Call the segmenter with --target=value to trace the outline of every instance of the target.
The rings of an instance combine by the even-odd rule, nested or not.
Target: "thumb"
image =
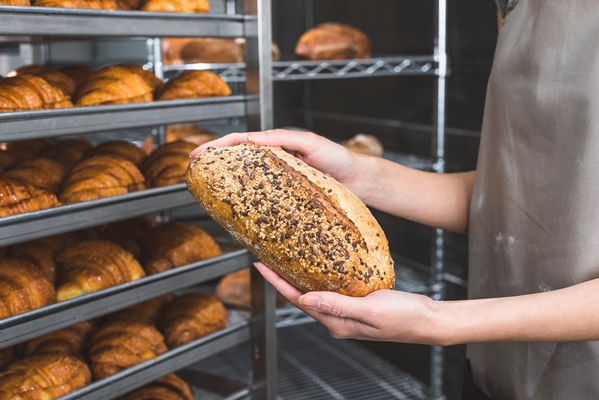
[[[299,298],[299,304],[308,309],[317,311],[320,313],[342,318],[353,319],[362,321],[368,312],[366,305],[363,299],[354,297],[347,296],[332,292],[310,292],[303,295]]]

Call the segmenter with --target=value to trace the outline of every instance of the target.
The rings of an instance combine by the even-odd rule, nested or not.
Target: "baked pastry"
[[[53,353],[37,355],[17,361],[0,373],[0,398],[5,399],[55,399],[60,397],[84,386],[91,382],[91,373],[86,363],[74,356],[62,353]]]
[[[195,144],[197,146],[199,146],[210,141],[217,139],[218,137],[215,133],[207,129],[190,124],[178,124],[176,125],[169,125],[166,129],[166,142],[173,142],[179,140]]]
[[[157,187],[171,185],[184,182],[187,168],[190,160],[189,155],[197,146],[194,144],[182,141],[167,143],[154,150],[144,161],[140,166],[140,169],[144,175],[147,187]]]
[[[99,234],[100,238],[110,241],[117,244],[124,249],[132,254],[137,259],[141,259],[142,245],[143,241],[147,232],[158,224],[156,221],[149,217],[143,216],[137,218],[111,223],[104,227]]]
[[[82,160],[93,147],[91,142],[84,138],[72,138],[61,140],[40,152],[40,157],[41,157],[53,160],[58,162],[68,170],[74,165]]]
[[[295,54],[299,59],[316,60],[359,59],[369,58],[371,55],[371,43],[368,37],[361,31],[356,28],[346,24],[331,22],[320,24],[304,33],[297,42],[295,49]]]
[[[175,298],[170,294],[166,294],[126,308],[111,314],[108,317],[110,321],[115,321],[120,320],[132,322],[140,322],[152,325],[156,324],[165,306]]]
[[[76,88],[80,86],[85,79],[95,71],[92,67],[82,64],[70,64],[59,68],[57,70],[65,74],[71,78],[75,82]]]
[[[357,153],[375,156],[380,158],[383,154],[383,148],[382,144],[374,135],[364,134],[358,134],[343,143],[345,147]]]
[[[196,70],[192,70],[184,72],[178,76],[171,79],[156,89],[154,98],[157,100],[168,100],[185,99],[220,96],[227,96],[231,94],[231,90],[227,84],[216,74],[210,71]]]
[[[47,190],[39,188],[29,185],[22,181],[4,176],[0,176],[0,217],[4,217],[29,212],[36,211],[60,205],[55,194]]]
[[[144,70],[141,66],[130,64],[125,64],[105,67],[95,71],[89,75],[77,90],[73,98],[75,105],[79,106],[104,105],[144,102],[151,101],[153,92],[156,87],[161,84],[161,80],[155,77],[151,72]]]
[[[6,318],[55,303],[55,292],[53,286],[36,267],[26,261],[9,258],[0,260],[0,319]]]
[[[146,153],[139,147],[130,141],[122,140],[114,140],[103,142],[95,146],[92,150],[88,152],[88,157],[101,156],[109,156],[122,158],[136,165],[136,166],[140,164],[142,160],[146,157]]]
[[[247,143],[223,148],[210,148],[192,159],[187,176],[188,188],[206,212],[260,259],[293,285],[304,292],[324,290],[333,291],[352,296],[363,296],[377,289],[392,289],[394,285],[394,270],[388,244],[383,231],[365,204],[329,175],[320,172],[278,147],[262,147]]]
[[[115,244],[104,240],[96,239],[88,239],[80,242],[61,251],[56,257],[57,266],[56,283],[56,301],[63,301],[120,284],[142,278],[145,274],[141,266],[133,256]]]
[[[76,84],[74,80],[62,72],[54,70],[46,66],[37,64],[32,64],[30,65],[25,65],[17,68],[9,73],[8,76],[33,75],[44,79],[51,85],[63,91],[64,94],[69,97],[73,95],[76,88]]]
[[[68,204],[118,195],[145,189],[143,173],[142,175],[135,165],[125,159],[108,156],[97,156],[86,159],[74,166],[66,177],[63,183],[63,189],[59,197],[61,202]]]
[[[173,12],[196,13],[206,13],[210,10],[210,6],[207,0],[145,0],[141,8],[142,11],[162,12]]]
[[[29,0],[0,0],[0,5],[4,5],[21,6],[29,6],[31,5]]]
[[[69,97],[61,90],[51,85],[45,80],[39,77],[31,75],[18,75],[20,76],[11,77],[0,80],[0,112],[10,112],[34,110],[64,108],[73,106]]]
[[[15,157],[15,161],[19,161],[32,159],[38,157],[38,155],[53,144],[49,139],[45,138],[41,138],[37,139],[21,140],[17,141],[9,142],[5,144],[6,150],[9,154]]]
[[[119,398],[121,400],[193,400],[193,394],[189,385],[183,380],[172,373],[161,378],[126,395]]]
[[[240,63],[244,62],[245,56],[245,38],[166,38],[162,40],[162,48],[163,62],[167,65],[173,65],[191,63]],[[273,43],[271,49],[272,60],[276,60],[280,59],[280,52],[277,45]]]
[[[11,364],[17,359],[16,354],[16,346],[10,346],[0,350],[0,371],[1,371]]]
[[[249,309],[251,306],[251,273],[250,268],[245,268],[238,271],[224,275],[217,285],[215,291],[215,297],[226,305],[242,309]],[[288,302],[279,292],[276,292],[276,303],[277,307],[282,306]]]
[[[157,326],[164,336],[166,345],[171,349],[185,344],[222,329],[226,326],[227,320],[227,311],[221,302],[217,299],[205,293],[197,292],[190,292],[176,298],[165,307]]]
[[[84,321],[60,330],[54,331],[30,340],[18,345],[20,355],[23,357],[29,357],[33,355],[39,354],[60,353],[73,355],[79,358],[83,358],[84,352],[84,348],[87,339],[94,329],[94,324],[90,321]]]
[[[173,221],[158,226],[149,231],[145,239],[143,249],[144,268],[147,274],[150,275],[166,271],[174,268],[220,255],[221,251],[218,245],[211,236],[202,229],[196,226],[175,221]]]
[[[119,320],[115,321],[109,321],[102,325],[90,338],[87,354],[94,380],[99,380],[142,362],[152,359],[167,351],[162,334],[154,327],[148,324],[137,322]]]
[[[113,10],[133,10],[138,8],[140,1],[122,0],[33,0],[33,6],[46,7],[75,8],[90,9]]]
[[[60,185],[66,172],[66,168],[56,161],[45,158],[35,158],[37,159],[28,160],[17,164],[4,173],[4,176],[17,179],[30,185],[47,190],[54,193],[58,193]]]

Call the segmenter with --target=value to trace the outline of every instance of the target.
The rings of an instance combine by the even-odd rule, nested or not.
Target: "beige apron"
[[[476,181],[470,215],[470,255],[469,298],[484,298],[510,296],[554,290],[599,277],[599,0],[512,0],[498,42],[493,69],[489,81]],[[467,350],[476,383],[494,399],[599,399],[599,342],[573,342],[569,343],[498,343],[469,345]]]

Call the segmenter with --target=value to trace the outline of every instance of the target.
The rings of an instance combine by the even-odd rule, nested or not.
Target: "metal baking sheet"
[[[243,22],[254,17],[238,15],[228,15],[131,11],[76,9],[61,8],[0,6],[0,35],[15,35],[61,37],[67,36],[88,37],[185,37],[202,36],[235,38],[243,36]]]
[[[91,201],[61,206],[23,214],[0,218],[0,246],[4,246],[48,236],[130,218],[177,207],[197,204],[184,183],[151,189]],[[203,212],[198,204],[198,210]]]
[[[158,274],[148,276],[137,280],[38,309],[26,313],[0,320],[0,349],[22,342],[49,332],[100,316],[155,297],[164,294],[196,284],[215,279],[227,273],[232,272],[251,265],[253,258],[247,250],[239,249],[214,258],[180,267]]]
[[[77,107],[61,109],[5,113],[0,114],[0,142],[5,141],[20,140],[74,134],[78,134],[150,126],[237,117],[245,117],[247,96],[237,95],[225,97],[184,100],[159,101],[140,103],[103,106]],[[0,26],[4,23],[0,19]]]

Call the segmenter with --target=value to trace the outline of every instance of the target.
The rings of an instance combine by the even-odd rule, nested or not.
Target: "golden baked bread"
[[[35,158],[44,151],[51,146],[52,146],[53,142],[46,138],[38,138],[40,139],[18,140],[20,141],[9,142],[5,144],[7,152],[11,155],[15,157],[15,161],[20,161],[27,160]]]
[[[169,374],[124,396],[120,397],[119,400],[193,400],[194,398],[190,387],[184,380],[173,374]]]
[[[31,5],[29,0],[0,0],[0,5],[4,5],[21,6],[29,6]]]
[[[329,175],[320,172],[280,148],[243,144],[224,148],[210,148],[192,159],[187,176],[188,188],[206,212],[260,259],[293,285],[304,292],[324,290],[333,291],[352,296],[363,296],[377,289],[392,289],[394,285],[394,271],[387,241],[383,231],[365,204]]]
[[[20,76],[11,77],[0,80],[0,112],[11,112],[72,107],[73,105],[69,97],[61,90],[51,85],[45,80],[39,77],[32,75],[18,75]]]
[[[194,225],[186,224],[177,221],[173,221],[158,226],[149,231],[144,241],[143,250],[144,268],[147,274],[150,275],[165,271],[188,264],[217,256],[221,254],[220,248],[211,236],[202,229]]]
[[[57,194],[61,183],[66,173],[66,168],[56,161],[45,158],[34,158],[36,159],[27,160],[17,164],[4,173],[4,177],[14,178],[33,186],[44,189]]]
[[[140,1],[122,0],[34,0],[32,5],[42,7],[74,8],[89,9],[114,10],[133,10],[138,8]]]
[[[73,355],[79,358],[83,358],[85,345],[88,338],[94,328],[94,324],[90,321],[84,321],[60,330],[54,331],[27,341],[18,345],[20,355],[23,357],[29,357],[38,354],[60,353]]]
[[[153,92],[156,87],[161,84],[161,80],[157,78],[150,72],[145,70],[140,66],[128,64],[105,67],[95,71],[89,75],[77,90],[73,98],[75,105],[79,106],[104,105],[144,102],[151,101]]]
[[[371,57],[371,44],[369,39],[363,32],[352,26],[345,24],[330,22],[321,24],[305,32],[298,41],[295,48],[295,54],[299,59],[318,60],[355,59],[362,59]]]
[[[215,133],[207,129],[190,124],[178,124],[176,125],[169,125],[166,129],[166,142],[173,142],[179,140],[191,143],[197,146],[199,146],[210,141],[217,139],[218,137]]]
[[[27,64],[29,65],[24,65],[17,68],[11,71],[7,75],[7,77],[13,77],[19,75],[38,75],[46,71],[50,70],[50,68],[46,66],[39,64]]]
[[[4,217],[29,212],[36,211],[60,205],[55,194],[47,190],[35,187],[24,182],[16,179],[3,176],[0,176],[0,217]]]
[[[343,143],[344,147],[345,147],[357,153],[375,156],[380,158],[383,154],[383,148],[382,144],[374,135],[364,134],[358,134]]]
[[[162,41],[162,48],[163,62],[167,65],[172,65],[192,63],[240,63],[244,62],[245,56],[245,38],[164,38]],[[271,49],[271,55],[273,60],[278,60],[280,57],[280,52],[277,45],[273,43]]]
[[[10,346],[0,350],[0,371],[1,371],[11,364],[17,359],[16,350],[16,346]]]
[[[62,353],[54,353],[37,355],[17,361],[0,373],[0,399],[55,399],[60,397],[84,386],[91,382],[91,373],[86,363],[74,356]]]
[[[74,166],[66,177],[63,183],[63,189],[59,197],[61,202],[68,204],[118,195],[145,189],[143,173],[142,175],[135,165],[125,159],[108,156],[96,156],[84,160]]]
[[[68,170],[74,165],[82,160],[93,147],[91,142],[84,138],[70,138],[61,140],[41,151],[40,156],[41,157],[53,160],[59,162]]]
[[[57,70],[63,73],[71,78],[75,83],[76,88],[78,88],[86,78],[94,72],[93,68],[89,66],[81,64],[71,64],[58,68]]]
[[[222,329],[226,326],[227,320],[227,312],[223,304],[217,299],[205,293],[197,292],[190,292],[176,298],[166,305],[160,318],[157,326],[164,336],[166,345],[171,349],[185,344]]]
[[[195,13],[206,13],[210,10],[210,6],[207,0],[145,0],[141,8],[142,11],[160,12],[172,12]]]
[[[124,249],[132,254],[137,259],[141,259],[142,246],[146,233],[151,229],[157,225],[156,221],[149,217],[144,216],[136,218],[112,223],[105,226],[99,233],[99,237],[117,244]]]
[[[55,294],[54,287],[36,267],[26,261],[9,258],[0,260],[0,319],[6,318],[55,303]]]
[[[56,257],[57,269],[56,278],[56,301],[62,301],[131,281],[144,277],[145,273],[136,259],[129,253],[115,244],[105,240],[95,239],[88,239],[80,242],[61,251]]]
[[[251,273],[250,268],[245,268],[235,272],[227,274],[221,278],[215,289],[215,297],[228,306],[243,309],[250,309],[251,305]],[[278,292],[276,292],[276,303],[277,307],[285,305],[288,301]]]
[[[142,160],[146,157],[146,153],[139,147],[130,141],[122,140],[113,140],[100,143],[88,152],[88,157],[101,156],[110,156],[124,159],[136,165],[136,166],[140,164]]]
[[[107,318],[111,321],[115,321],[120,320],[132,322],[140,322],[155,326],[165,306],[173,300],[174,296],[171,294],[166,294],[126,308],[111,314]]]
[[[115,321],[109,321],[102,325],[90,338],[87,354],[94,380],[98,380],[140,363],[154,358],[167,351],[162,334],[154,327],[148,324],[137,322],[119,320]]]
[[[177,141],[164,144],[152,152],[144,161],[140,166],[140,170],[144,174],[147,187],[157,187],[170,185],[185,182],[186,171],[190,161],[189,155],[197,146],[194,144],[182,141]]]
[[[44,79],[51,85],[63,91],[66,96],[71,97],[74,93],[76,88],[76,84],[74,80],[62,72],[54,70],[46,66],[35,64],[21,66],[10,72],[7,76],[32,75],[37,76]]]
[[[227,96],[231,94],[231,90],[227,84],[216,74],[210,71],[194,70],[184,72],[178,76],[171,79],[156,89],[154,96],[155,100],[168,100],[185,99],[220,96]]]

